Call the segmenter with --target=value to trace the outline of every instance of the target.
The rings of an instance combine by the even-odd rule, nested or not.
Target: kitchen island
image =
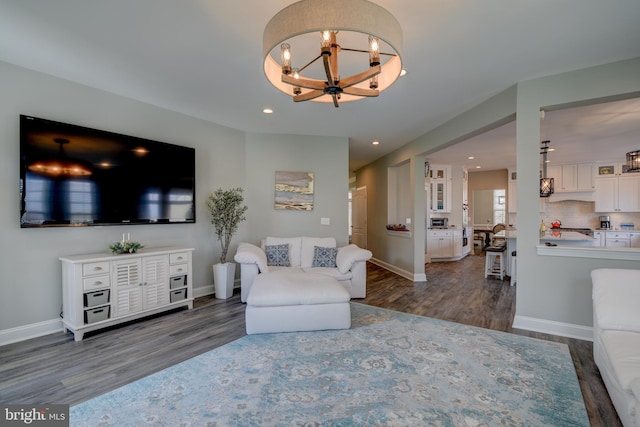
[[[595,246],[597,241],[594,237],[579,232],[571,231],[564,231],[551,229],[545,232],[540,238],[540,242],[544,244],[553,245],[589,246]]]
[[[545,232],[540,238],[540,243],[549,246],[597,246],[598,239],[583,233],[572,231],[564,231],[551,229]],[[503,238],[507,239],[506,264],[506,270],[507,276],[517,275],[517,271],[511,271],[514,266],[512,259],[513,254],[516,250],[516,241],[517,233],[516,229],[509,228],[494,235],[494,237]],[[518,278],[512,277],[512,283],[516,283]]]

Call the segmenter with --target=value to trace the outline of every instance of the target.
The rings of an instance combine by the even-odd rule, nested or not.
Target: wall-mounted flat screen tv
[[[182,146],[28,116],[20,115],[20,227],[79,226],[138,224],[195,223],[195,149]]]

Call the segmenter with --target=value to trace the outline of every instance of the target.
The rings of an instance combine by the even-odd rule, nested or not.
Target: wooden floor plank
[[[71,334],[58,333],[0,347],[0,402],[28,404],[45,403],[61,403],[76,404],[245,336],[244,309],[237,290],[228,301],[205,297],[196,299],[193,310],[180,309],[138,321],[87,334],[82,342],[75,342]],[[621,426],[593,358],[593,346],[591,342],[514,329],[516,287],[509,286],[508,280],[484,279],[484,258],[481,252],[457,262],[430,263],[426,265],[427,282],[412,282],[371,263],[367,264],[367,297],[356,301],[374,306],[567,344],[572,356],[592,426]]]

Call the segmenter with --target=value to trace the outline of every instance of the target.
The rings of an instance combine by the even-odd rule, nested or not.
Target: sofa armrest
[[[259,247],[249,243],[243,242],[238,247],[238,249],[234,257],[235,261],[241,264],[256,264],[260,272],[268,272],[267,259],[265,252]]]
[[[591,272],[593,287],[592,293],[594,316],[598,324],[594,324],[594,329],[629,331],[640,332],[640,310],[636,309],[640,297],[640,270],[624,269],[596,269]]]
[[[365,261],[369,260],[372,256],[372,252],[368,250],[360,248],[356,245],[352,244],[339,248],[336,257],[336,264],[339,271],[343,274],[347,273],[351,268],[354,263],[360,261]]]

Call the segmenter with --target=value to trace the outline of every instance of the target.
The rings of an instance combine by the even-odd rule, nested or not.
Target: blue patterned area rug
[[[261,426],[265,425],[396,426],[588,426],[589,422],[574,366],[566,345],[352,303],[352,328],[348,330],[255,335],[245,337],[71,408],[71,426],[181,426]]]

